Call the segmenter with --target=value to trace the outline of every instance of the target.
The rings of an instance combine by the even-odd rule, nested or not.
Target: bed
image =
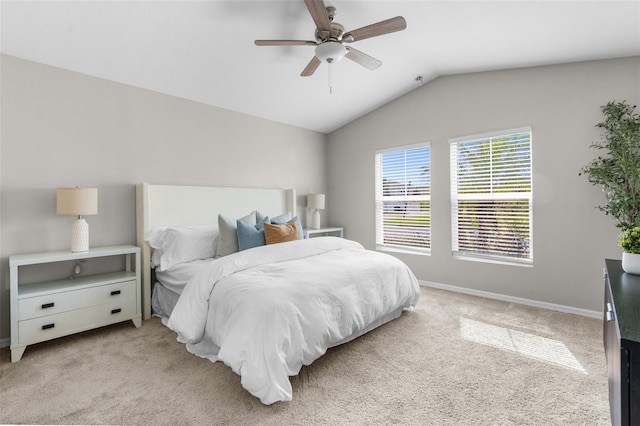
[[[303,238],[302,225],[296,213],[295,190],[157,185],[144,183],[137,186],[137,241],[142,250],[143,316],[148,319],[153,313],[161,317],[164,324],[177,333],[177,338],[191,353],[215,362],[222,361],[241,377],[242,386],[264,404],[293,400],[289,378],[324,354],[328,348],[345,343],[401,315],[417,303],[420,291],[418,281],[406,265],[395,257],[365,249],[357,242],[335,237]],[[231,226],[235,226],[236,248],[229,247]]]

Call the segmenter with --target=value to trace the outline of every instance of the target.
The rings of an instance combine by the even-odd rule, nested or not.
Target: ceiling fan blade
[[[324,4],[323,0],[305,0],[305,4],[311,15],[312,19],[313,19],[318,30],[326,31],[330,31],[331,25],[326,8]]]
[[[345,57],[361,65],[370,70],[374,70],[378,68],[382,65],[382,62],[360,51],[349,46],[345,48],[348,50]]]
[[[402,16],[398,16],[351,31],[350,31],[343,36],[342,40],[349,43],[394,32],[400,31],[406,29],[406,21]]]
[[[314,41],[302,40],[255,40],[255,44],[258,46],[283,46],[306,45],[310,45],[315,46],[318,44]]]
[[[304,69],[301,74],[301,76],[310,76],[314,73],[321,63],[321,62],[315,55]]]

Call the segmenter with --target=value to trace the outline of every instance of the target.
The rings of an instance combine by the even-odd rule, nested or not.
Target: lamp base
[[[83,218],[79,218],[72,224],[71,233],[71,252],[84,252],[89,250],[89,227],[87,222]]]
[[[313,214],[311,228],[314,229],[318,229],[321,227],[320,222],[321,224],[320,217],[320,213],[318,209],[315,209]]]

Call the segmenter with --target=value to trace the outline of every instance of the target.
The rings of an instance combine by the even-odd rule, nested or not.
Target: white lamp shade
[[[313,209],[319,210],[323,210],[325,207],[325,194],[309,194],[307,197],[307,207]]]
[[[345,47],[341,43],[333,41],[327,41],[317,46],[315,50],[315,54],[318,59],[323,62],[336,62],[340,60],[345,56],[347,52]]]
[[[98,211],[98,192],[97,188],[57,188],[57,215],[64,215],[81,216],[88,215],[95,215]]]

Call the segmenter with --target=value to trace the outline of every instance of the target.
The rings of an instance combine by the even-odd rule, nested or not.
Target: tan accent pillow
[[[265,239],[267,245],[272,244],[285,242],[298,240],[300,239],[298,226],[296,222],[286,223],[288,224],[277,225],[265,223],[264,225]]]

